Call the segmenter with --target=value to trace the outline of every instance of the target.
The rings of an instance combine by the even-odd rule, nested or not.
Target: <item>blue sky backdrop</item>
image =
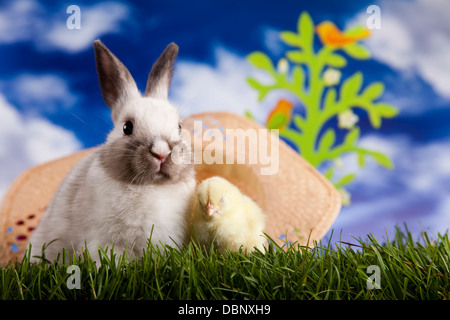
[[[256,72],[244,59],[251,51],[264,51],[275,61],[282,57],[286,48],[277,35],[281,30],[294,30],[301,11],[308,11],[316,24],[325,20],[332,20],[341,28],[365,22],[368,16],[365,9],[373,3],[381,8],[381,29],[373,30],[371,38],[363,42],[371,51],[372,59],[368,61],[350,61],[344,71],[344,76],[359,70],[363,71],[365,82],[383,81],[387,87],[382,99],[401,110],[396,118],[384,121],[380,130],[373,130],[363,114],[359,123],[362,135],[360,144],[385,153],[393,160],[395,168],[391,172],[369,161],[362,171],[351,157],[341,159],[345,171],[358,173],[357,178],[348,188],[352,195],[352,204],[344,208],[332,227],[336,235],[347,241],[371,233],[380,238],[393,234],[394,226],[406,224],[418,236],[423,229],[433,233],[446,231],[450,225],[450,49],[450,2],[445,0],[377,1],[160,1],[54,1],[19,0],[0,2],[0,196],[4,193],[13,179],[26,168],[103,142],[112,125],[108,109],[102,100],[96,73],[92,41],[99,38],[123,61],[133,75],[140,89],[144,91],[148,73],[152,64],[169,42],[176,42],[180,49],[170,97],[184,116],[203,111],[229,111],[242,114],[249,109],[261,124],[276,102],[270,99],[258,104],[256,92],[247,85],[245,79]],[[69,30],[66,26],[68,5],[78,5],[81,10],[81,30]]]

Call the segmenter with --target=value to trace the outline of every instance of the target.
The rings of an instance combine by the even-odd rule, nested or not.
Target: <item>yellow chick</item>
[[[192,225],[199,243],[208,249],[213,242],[215,247],[219,252],[224,253],[225,248],[231,251],[238,251],[240,247],[248,253],[253,251],[255,247],[263,251],[265,239],[263,232],[265,225],[265,215],[255,202],[247,196],[241,193],[239,189],[224,178],[216,176],[204,180],[198,186],[196,190],[196,197],[193,209]]]

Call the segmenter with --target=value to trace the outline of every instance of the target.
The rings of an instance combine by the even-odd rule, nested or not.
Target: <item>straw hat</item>
[[[208,177],[216,175],[222,176],[240,188],[242,192],[254,199],[266,213],[267,219],[265,232],[274,239],[282,241],[298,241],[303,244],[321,239],[330,228],[340,210],[340,196],[331,183],[297,153],[274,134],[258,135],[253,132],[268,132],[263,127],[248,118],[228,113],[203,113],[190,116],[183,120],[183,127],[191,133],[191,143],[194,149],[197,180],[201,181]],[[93,150],[87,149],[67,157],[46,163],[26,170],[14,181],[5,195],[0,207],[0,264],[22,258],[32,232],[37,226],[43,213],[62,180],[75,164]],[[232,134],[237,135],[232,129],[242,129],[239,134],[248,133],[246,143],[240,145]],[[270,163],[260,155],[256,159],[252,157],[267,146],[267,154],[272,156]],[[235,143],[231,150],[232,138]],[[210,151],[214,143],[214,152]]]

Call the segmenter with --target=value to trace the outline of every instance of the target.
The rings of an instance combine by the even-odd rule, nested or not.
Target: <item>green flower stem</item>
[[[325,85],[321,75],[325,65],[326,57],[333,52],[333,49],[329,47],[323,47],[316,55],[312,52],[307,52],[307,65],[310,77],[309,78],[309,90],[305,90],[310,94],[300,101],[305,105],[306,115],[304,121],[305,126],[301,129],[304,133],[301,140],[297,140],[296,144],[299,150],[302,149],[302,156],[314,165],[320,164],[316,148],[316,144],[321,129],[326,121],[322,116],[323,112],[320,108]],[[300,92],[302,88],[294,88],[294,92]]]
[[[325,46],[315,55],[311,56],[310,64],[308,65],[310,73],[310,102],[313,109],[316,114],[320,113],[320,108],[323,92],[325,85],[321,75],[326,63],[326,58],[329,54],[333,52],[332,48]]]
[[[364,78],[362,72],[358,71],[346,79],[337,81],[333,84],[325,82],[323,73],[326,68],[342,69],[347,65],[347,58],[337,51],[342,50],[350,57],[361,60],[370,58],[370,53],[367,48],[357,43],[338,48],[331,47],[325,44],[316,51],[314,47],[315,39],[315,24],[307,12],[302,12],[297,23],[297,32],[285,31],[280,33],[281,40],[294,49],[286,51],[284,58],[294,65],[291,72],[287,72],[286,68],[278,68],[281,64],[276,67],[267,54],[257,51],[250,54],[248,60],[254,67],[267,71],[273,79],[273,83],[267,84],[260,83],[256,78],[247,78],[249,85],[258,91],[258,100],[262,101],[271,90],[284,90],[293,95],[304,106],[304,115],[292,114],[292,122],[287,128],[280,130],[279,135],[294,146],[307,162],[317,168],[327,162],[339,159],[342,154],[352,153],[358,155],[358,163],[361,168],[365,165],[365,158],[369,157],[385,168],[392,169],[394,165],[389,158],[380,152],[367,150],[356,145],[361,133],[357,125],[349,129],[342,143],[336,144],[336,130],[332,128],[326,128],[327,123],[333,119],[339,118],[343,112],[348,112],[353,108],[358,108],[365,111],[373,128],[377,129],[381,126],[382,118],[393,118],[399,112],[392,106],[383,102],[376,101],[384,93],[384,83],[376,82],[363,87]],[[341,188],[353,180],[355,174],[345,176],[335,183],[337,187]],[[364,27],[357,27],[343,31],[349,34],[354,34],[361,31]],[[333,166],[324,174],[328,179],[333,180]]]

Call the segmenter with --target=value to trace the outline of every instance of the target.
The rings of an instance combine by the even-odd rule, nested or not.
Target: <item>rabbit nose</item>
[[[164,141],[159,140],[154,143],[149,150],[151,155],[160,161],[163,162],[165,161],[167,157],[170,153],[170,149],[167,143]]]
[[[151,150],[150,151],[151,155],[157,159],[162,162],[164,162],[167,157],[169,154],[170,153],[164,154],[156,153]]]

